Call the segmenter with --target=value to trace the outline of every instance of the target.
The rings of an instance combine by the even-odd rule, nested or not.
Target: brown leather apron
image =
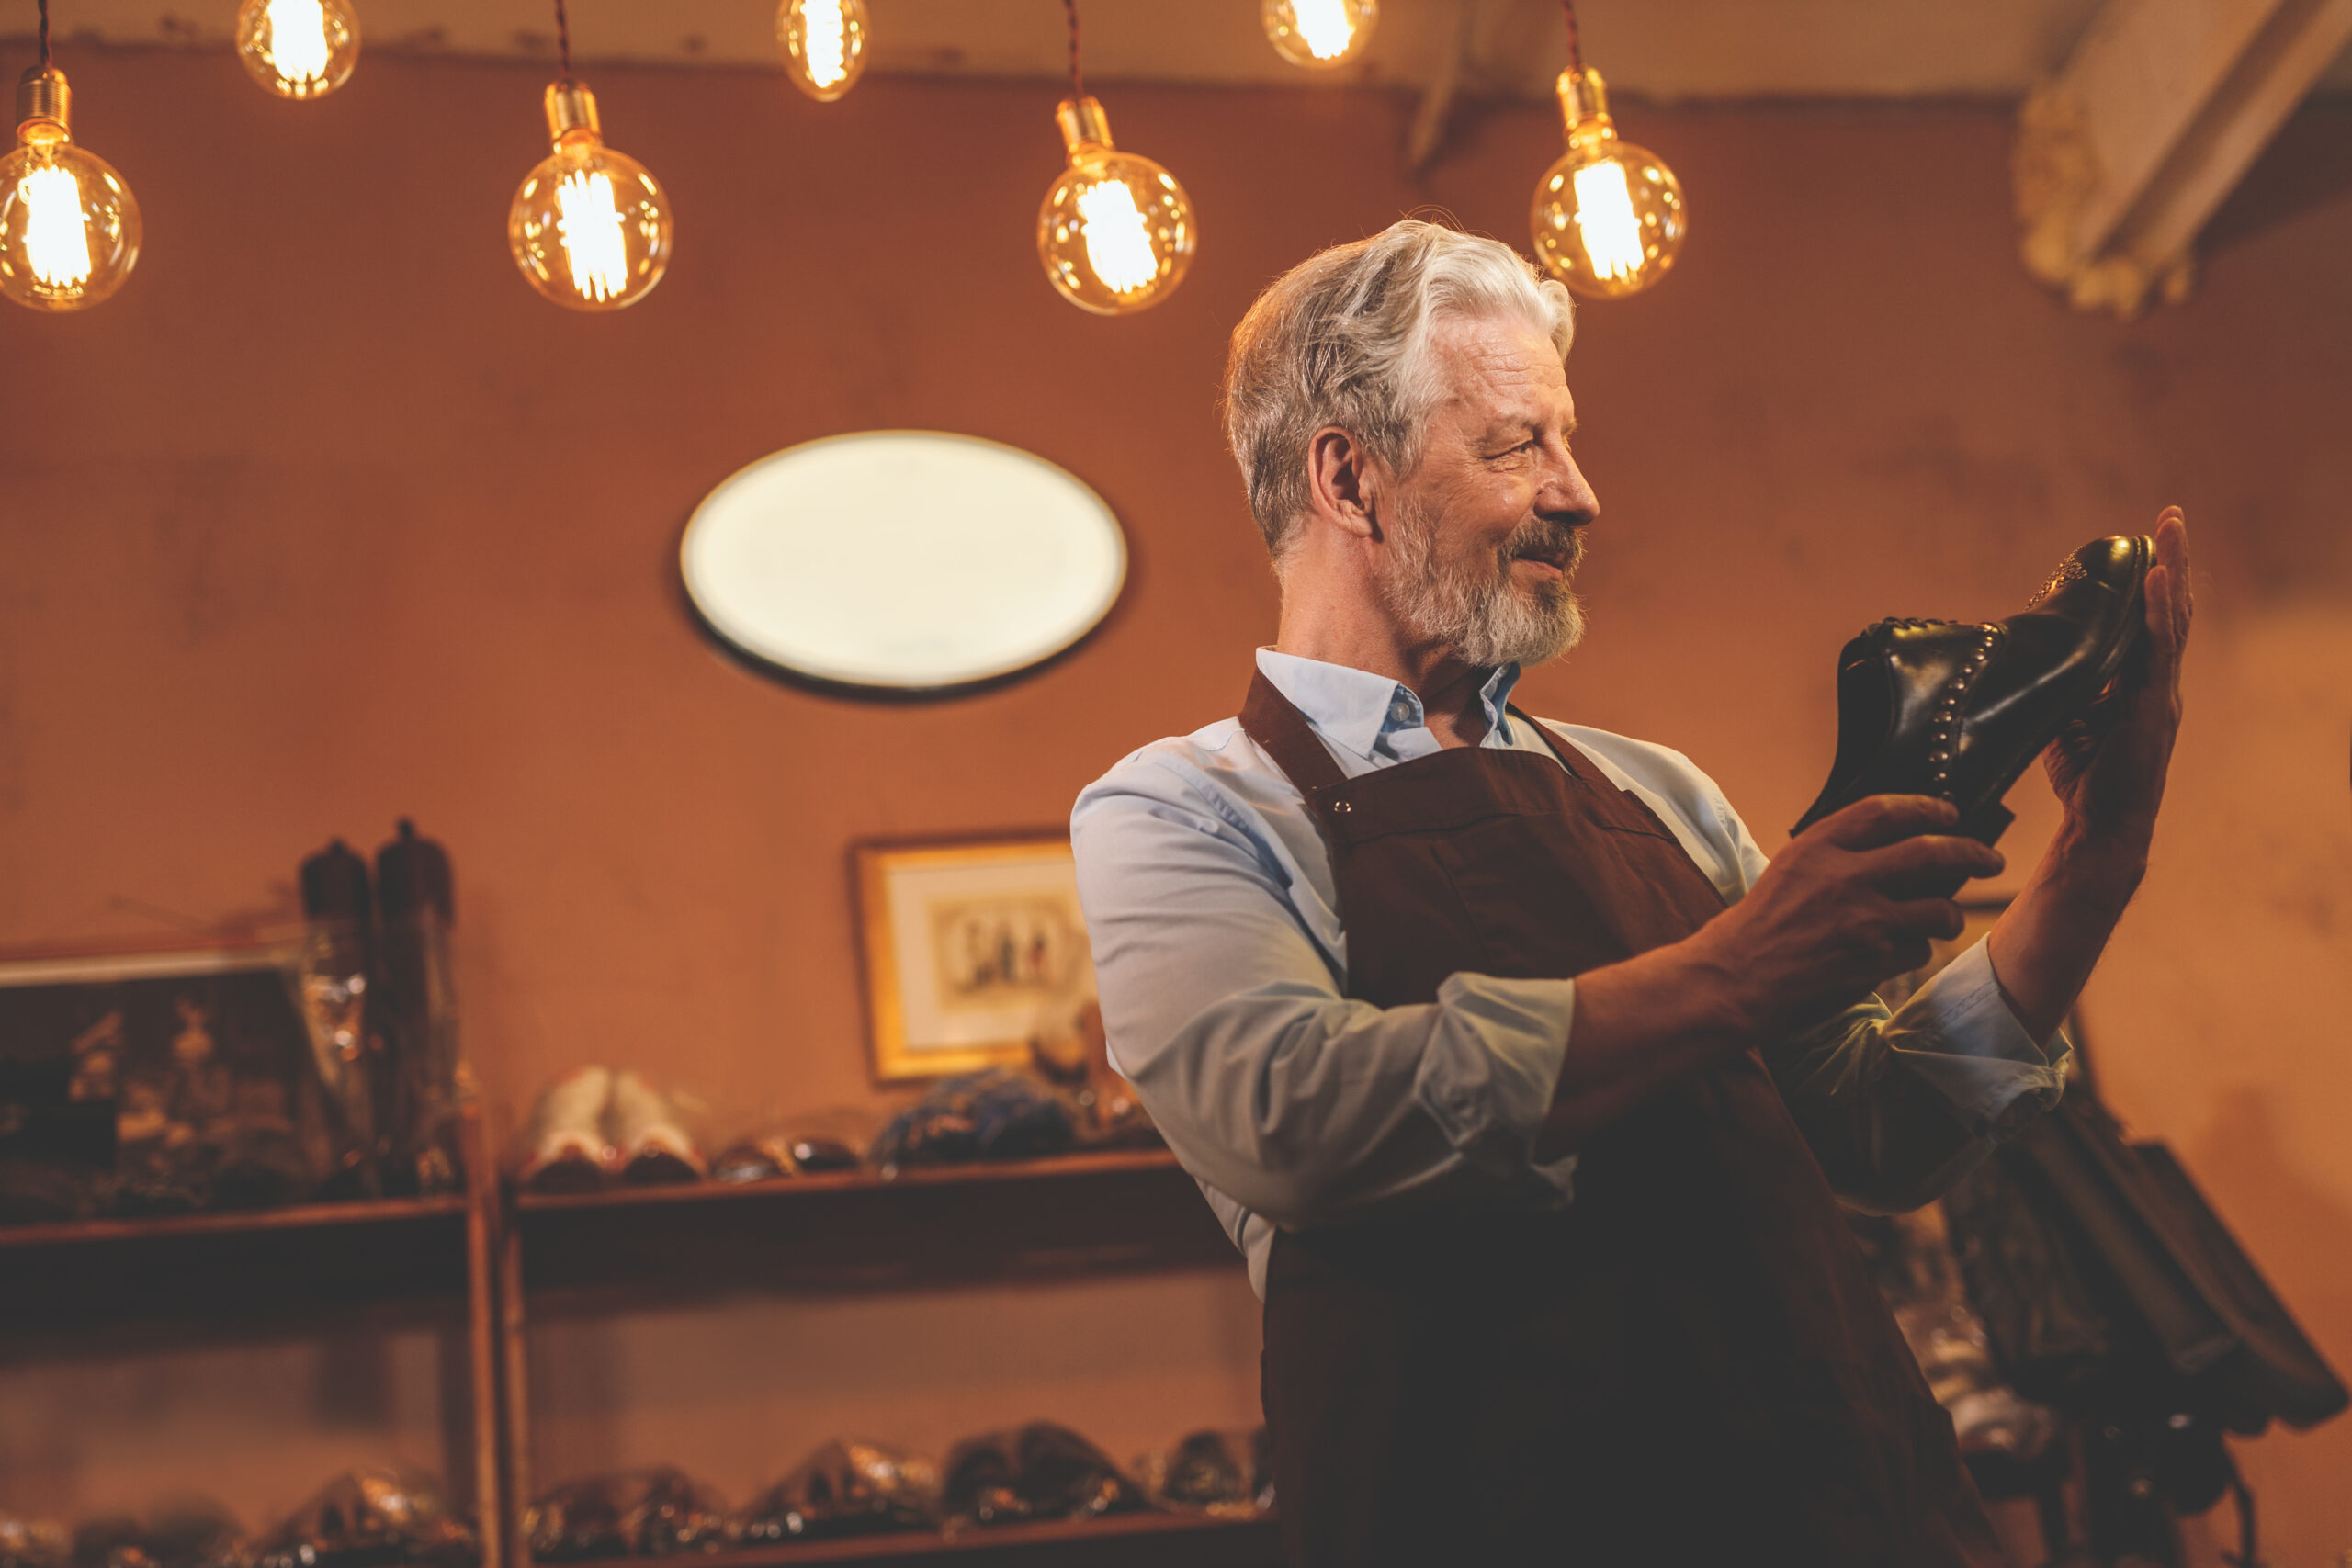
[[[1263,1380],[1283,1532],[1295,1568],[1589,1563],[1610,1568],[1784,1562],[1812,1568],[1902,1568],[2006,1562],[1957,1456],[1952,1431],[1870,1279],[1826,1181],[1753,1051],[1652,1100],[1586,1142],[1566,1208],[1428,1213],[1276,1234],[1267,1269]],[[1242,714],[1243,727],[1298,787],[1328,840],[1348,946],[1348,995],[1382,1007],[1430,1002],[1450,974],[1566,978],[1685,937],[1724,908],[1717,891],[1652,811],[1540,725],[1557,759],[1505,749],[1457,748],[1347,780],[1296,709],[1260,674]]]

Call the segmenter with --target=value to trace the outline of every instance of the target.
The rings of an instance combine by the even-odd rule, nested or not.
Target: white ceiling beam
[[[2199,232],[2290,113],[2352,39],[2352,0],[2108,0],[2063,68],[2031,94],[2021,109],[2013,172],[2025,266],[2079,308],[2110,310],[2129,320],[2157,298],[2184,299],[2193,280],[2193,243]]]

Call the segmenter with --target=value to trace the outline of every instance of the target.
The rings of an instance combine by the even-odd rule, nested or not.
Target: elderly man
[[[1995,931],[1892,1015],[1870,993],[1962,928],[1945,889],[2003,866],[1937,798],[1878,795],[1832,814],[1768,861],[1715,785],[1676,750],[1583,727],[1532,720],[1508,705],[1521,670],[1568,649],[1582,626],[1571,582],[1599,505],[1571,454],[1570,299],[1501,244],[1410,220],[1311,258],[1267,289],[1235,333],[1227,387],[1228,436],[1283,591],[1280,623],[1239,717],[1144,747],[1080,795],[1072,829],[1112,1052],[1237,1242],[1264,1303],[1263,1389],[1285,1545],[1298,1565],[1780,1562],[1875,1568],[2001,1560],[1952,1438],[1845,1229],[1838,1201],[1883,1211],[1922,1203],[2060,1094],[2066,1047],[2056,1030],[2143,873],[2178,714],[2177,661],[2187,629],[2185,530],[2168,511],[2146,584],[2147,671],[2048,754],[2064,824]]]

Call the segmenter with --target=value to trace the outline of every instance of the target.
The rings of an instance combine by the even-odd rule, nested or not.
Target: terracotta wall
[[[372,843],[408,812],[458,857],[467,1042],[492,1095],[514,1104],[552,1071],[587,1059],[654,1065],[729,1112],[866,1098],[842,852],[852,839],[1050,823],[1125,749],[1231,712],[1275,603],[1214,423],[1223,336],[1263,280],[1311,250],[1429,206],[1514,241],[1557,129],[1538,108],[1468,115],[1449,157],[1419,184],[1396,173],[1409,103],[1346,92],[1105,91],[1119,140],[1175,169],[1198,202],[1204,248],[1181,293],[1142,319],[1102,321],[1059,303],[1031,258],[1031,213],[1058,164],[1046,86],[876,81],[822,110],[764,73],[595,72],[611,141],[651,165],[675,197],[678,259],[649,301],[611,320],[571,317],[531,296],[503,254],[501,214],[540,141],[537,69],[373,59],[338,96],[303,108],[265,99],[225,55],[71,55],[82,139],[125,172],[146,210],[148,249],[124,294],[85,319],[0,315],[0,943],[154,931],[288,908],[293,863],[334,833]],[[2339,1366],[2352,1367],[2352,1059],[2346,681],[2352,665],[2352,454],[2341,432],[2352,384],[2351,115],[2307,110],[2224,215],[2197,299],[2132,327],[2066,312],[2016,267],[1999,108],[1631,110],[1625,130],[1672,158],[1695,224],[1681,267],[1653,297],[1588,310],[1571,369],[1604,515],[1589,570],[1589,645],[1525,689],[1539,710],[1674,743],[1716,774],[1771,846],[1826,770],[1836,648],[1880,614],[2006,614],[2072,545],[2184,503],[2196,528],[2200,623],[2188,723],[2158,863],[2086,1004],[2109,1095],[2141,1131],[2175,1143]],[[777,1301],[563,1324],[538,1346],[542,1474],[673,1457],[741,1494],[843,1425],[933,1444],[989,1420],[1057,1414],[1131,1450],[1253,1409],[1254,1318],[1238,1273],[899,1302],[867,1312]],[[675,536],[697,497],[741,463],[797,440],[878,425],[957,429],[1021,445],[1067,466],[1107,496],[1130,530],[1134,577],[1112,623],[1075,658],[1001,691],[945,705],[875,706],[784,688],[726,663],[690,628],[673,585]],[[203,1484],[262,1518],[368,1444],[435,1457],[434,1346],[412,1329],[379,1344],[355,1407],[347,1345],[6,1351],[0,1504],[93,1507]],[[2320,1563],[2352,1543],[2352,1424],[2245,1445],[2278,1564]],[[2008,852],[2023,863],[2050,824],[2032,782]]]

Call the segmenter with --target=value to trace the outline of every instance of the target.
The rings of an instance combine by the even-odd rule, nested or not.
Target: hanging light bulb
[[[1068,149],[1069,165],[1044,198],[1038,220],[1038,251],[1051,283],[1071,302],[1098,314],[1126,314],[1148,308],[1167,297],[1182,281],[1196,245],[1196,227],[1188,197],[1171,175],[1149,159],[1114,151],[1102,106],[1091,96],[1062,100],[1056,113]]]
[[[838,100],[855,84],[864,71],[868,22],[865,0],[786,0],[777,13],[776,34],[788,76],[800,90],[821,103]]]
[[[1065,0],[1069,27],[1072,92],[1055,111],[1067,150],[1068,166],[1046,196],[1038,214],[1037,248],[1049,280],[1065,298],[1089,311],[1110,316],[1146,310],[1168,296],[1182,279],[1195,248],[1197,231],[1189,198],[1173,176],[1153,160],[1115,151],[1100,101],[1082,93],[1076,0]]]
[[[1270,41],[1286,62],[1310,69],[1330,69],[1357,57],[1367,42],[1378,15],[1378,0],[1261,0],[1261,24]]]
[[[508,218],[509,246],[523,275],[541,295],[567,308],[593,311],[616,310],[639,300],[659,282],[672,250],[673,225],[663,190],[642,164],[603,145],[594,98],[584,85],[565,78],[547,86],[544,105],[555,151],[531,171],[516,192]]]
[[[1535,256],[1550,274],[1580,296],[1620,299],[1649,288],[1673,265],[1688,227],[1682,194],[1676,177],[1655,153],[1620,140],[1607,108],[1605,84],[1598,72],[1582,65],[1572,4],[1567,6],[1571,60],[1555,85],[1566,130],[1567,152],[1546,171],[1533,197],[1532,221]]]
[[[264,86],[282,97],[305,100],[332,92],[349,79],[359,54],[360,38],[357,17],[345,0],[243,0],[237,16],[236,40],[239,56],[249,73]]]
[[[0,161],[0,294],[28,308],[63,312],[96,303],[113,294],[134,267],[142,237],[138,203],[115,170],[103,160],[71,143],[70,93],[64,73],[47,65],[44,28],[44,63],[25,72],[17,92],[17,146]]]

